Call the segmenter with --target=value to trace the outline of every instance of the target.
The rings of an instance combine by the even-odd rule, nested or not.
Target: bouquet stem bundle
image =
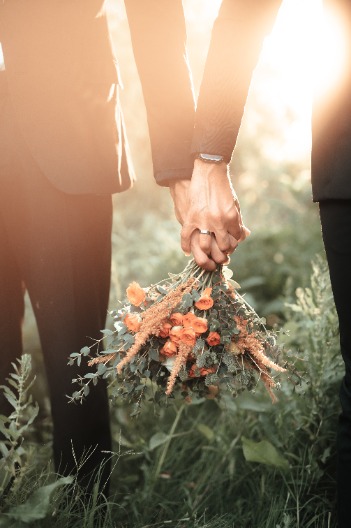
[[[277,386],[270,371],[285,372],[286,368],[276,361],[280,351],[275,342],[275,335],[266,329],[263,322],[237,291],[238,285],[229,278],[230,270],[222,266],[213,272],[206,272],[192,261],[187,266],[180,275],[173,275],[157,284],[144,289],[134,282],[126,289],[127,299],[118,310],[112,312],[115,330],[103,330],[106,350],[99,351],[100,341],[71,355],[70,362],[81,362],[83,356],[89,357],[88,366],[97,368],[96,372],[89,372],[75,381],[79,383],[80,389],[73,394],[72,399],[81,400],[89,391],[89,383],[96,383],[99,377],[108,378],[114,393],[138,404],[152,393],[154,399],[160,403],[177,394],[188,399],[192,396],[220,397],[223,391],[228,391],[234,396],[245,389],[252,390],[261,379],[274,402],[276,398],[274,390]]]

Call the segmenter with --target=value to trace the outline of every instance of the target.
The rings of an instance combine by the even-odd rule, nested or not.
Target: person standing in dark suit
[[[242,229],[239,215],[228,224],[222,221],[224,208],[211,201],[211,193],[215,185],[222,188],[225,195],[228,167],[236,141],[253,70],[257,62],[264,37],[272,26],[281,3],[280,0],[223,0],[213,29],[210,46],[197,104],[192,150],[195,160],[191,182],[175,183],[175,206],[182,224],[182,246],[185,252],[193,251],[207,269],[213,269],[218,250],[227,251],[232,236]],[[337,434],[337,487],[339,528],[349,528],[351,524],[351,314],[350,306],[351,292],[351,54],[351,3],[347,0],[325,0],[324,5],[338,17],[344,40],[345,68],[337,89],[333,93],[322,89],[314,101],[312,124],[312,188],[314,201],[319,203],[322,230],[334,297],[339,319],[341,350],[345,365],[345,372],[340,391],[341,411]],[[204,235],[195,231],[194,227],[201,210],[207,213],[202,218]]]
[[[102,481],[108,480],[111,444],[107,390],[103,383],[94,386],[84,405],[69,405],[66,396],[72,392],[71,379],[84,371],[75,372],[67,366],[68,355],[100,337],[107,313],[110,279],[112,207],[111,195],[131,187],[133,177],[118,96],[118,78],[112,54],[102,0],[3,0],[0,4],[0,40],[4,61],[0,75],[0,384],[4,384],[12,363],[22,352],[21,326],[24,313],[24,291],[28,291],[38,327],[48,382],[53,422],[53,443],[55,467],[62,475],[77,471],[76,464],[86,452],[90,453],[78,474],[80,481],[90,489],[89,475],[104,462]],[[185,52],[186,33],[181,0],[125,0],[126,8],[147,110],[155,178],[158,184],[165,186],[191,178],[193,162],[190,151],[194,119],[194,101]],[[5,401],[0,401],[0,412],[5,414],[11,410]]]

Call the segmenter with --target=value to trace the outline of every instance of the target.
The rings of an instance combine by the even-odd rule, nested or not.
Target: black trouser
[[[66,474],[75,470],[75,457],[78,461],[87,449],[96,449],[79,473],[84,483],[87,475],[109,456],[101,452],[111,450],[108,400],[105,384],[101,383],[92,388],[90,395],[82,405],[69,403],[67,398],[75,389],[71,379],[85,371],[67,366],[68,355],[101,337],[100,331],[104,328],[109,296],[111,249],[112,203],[111,196],[68,195],[56,189],[41,172],[21,137],[5,87],[4,76],[0,76],[0,384],[4,383],[13,363],[22,353],[21,325],[24,312],[24,288],[28,291],[38,327],[48,382],[54,430],[53,442],[55,466],[60,473]],[[10,409],[2,399],[0,413]],[[104,477],[110,472],[106,463]]]
[[[320,203],[320,211],[324,242],[328,261],[333,292],[339,319],[341,350],[345,365],[345,372],[340,391],[340,399],[342,409],[338,426],[337,449],[338,460],[337,477],[338,507],[339,528],[351,528],[351,522],[351,200],[331,200]]]

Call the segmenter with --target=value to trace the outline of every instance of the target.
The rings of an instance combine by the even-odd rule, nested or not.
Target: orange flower
[[[180,338],[181,342],[187,345],[192,347],[195,345],[196,339],[196,334],[194,329],[190,327],[186,327],[188,328],[183,328],[180,333]]]
[[[183,316],[183,325],[185,328],[194,326],[193,325],[193,322],[196,317],[194,313],[192,312],[188,312],[187,314]]]
[[[220,344],[220,335],[216,332],[210,332],[207,338],[206,337],[206,342],[211,346],[215,346],[219,344]]]
[[[206,319],[204,318],[196,317],[193,321],[192,327],[198,335],[199,334],[206,332],[208,329],[208,323]]]
[[[165,344],[161,350],[161,353],[165,356],[170,357],[176,355],[177,351],[177,345],[173,342],[169,340],[165,343]]]
[[[211,308],[213,306],[214,302],[211,296],[210,295],[212,291],[212,288],[206,288],[203,292],[200,298],[195,304],[196,307],[201,310],[207,310]]]
[[[172,327],[172,325],[167,321],[165,321],[162,325],[160,329],[158,334],[161,338],[165,338],[169,336],[170,330]]]
[[[135,306],[140,306],[145,299],[146,295],[145,291],[141,287],[137,282],[133,282],[126,288],[127,297],[130,303]]]
[[[183,329],[181,326],[174,326],[170,329],[169,334],[170,340],[175,343],[179,343],[181,335],[181,333]]]
[[[183,315],[181,313],[175,312],[177,313],[172,313],[170,316],[170,322],[171,322],[173,326],[181,326],[182,324],[183,319]]]
[[[193,364],[189,371],[189,377],[198,377],[205,376],[212,373],[216,372],[216,368],[215,367],[205,368],[200,368],[195,365],[197,364]]]
[[[141,324],[141,321],[138,315],[133,313],[131,314],[127,314],[124,319],[124,323],[128,329],[129,330],[133,332],[138,332],[140,328]]]

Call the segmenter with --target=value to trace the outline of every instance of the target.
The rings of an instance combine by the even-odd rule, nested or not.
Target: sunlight
[[[317,13],[316,42],[312,52],[316,67],[313,73],[313,84],[315,93],[318,96],[337,87],[346,71],[348,42],[347,44],[347,30],[345,22],[336,11],[319,9]]]
[[[259,64],[256,70],[252,87],[252,94],[267,110],[277,129],[274,137],[266,141],[264,150],[267,157],[278,162],[304,160],[305,165],[309,163],[311,140],[311,114],[313,94],[317,96],[324,95],[338,87],[345,69],[346,52],[345,33],[342,22],[335,14],[328,11],[322,6],[322,0],[284,0],[271,33],[265,40]],[[250,114],[245,125],[254,134],[255,118],[248,107]]]
[[[325,91],[333,89],[341,79],[345,66],[347,46],[344,23],[336,13],[324,7],[322,0],[285,0],[282,5],[274,28],[265,45],[266,60],[277,68],[281,68],[284,74],[288,76],[289,81],[286,86],[290,97],[296,100],[296,104],[302,103],[301,93],[301,82],[303,78],[303,91]],[[289,74],[289,69],[293,74]]]
[[[4,60],[2,48],[1,43],[0,41],[0,71],[4,69]]]
[[[311,113],[313,92],[318,96],[336,87],[341,79],[345,64],[345,33],[342,23],[337,16],[324,8],[322,0],[283,0],[272,32],[265,40],[258,67],[256,69],[250,92],[257,101],[268,110],[278,127],[273,141],[266,140],[265,151],[272,160],[302,160],[309,161],[311,138]],[[220,0],[201,0],[201,8],[198,0],[183,0],[188,28],[188,46],[196,89],[200,83],[213,21],[221,4]],[[255,108],[248,103],[247,108],[248,119],[243,124],[246,131],[250,130],[254,135],[258,120],[263,118],[255,114]]]

